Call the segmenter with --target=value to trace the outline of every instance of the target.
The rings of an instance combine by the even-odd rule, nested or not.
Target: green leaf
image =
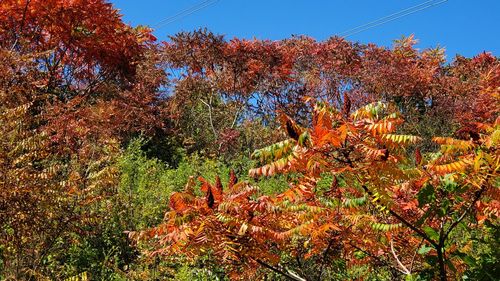
[[[448,258],[445,262],[452,272],[456,272],[457,270],[453,264]]]
[[[443,199],[440,205],[438,210],[437,211],[438,216],[441,217],[445,217],[448,213],[449,207],[451,204],[451,202],[447,199]]]
[[[309,146],[310,142],[310,136],[308,131],[304,131],[299,137],[298,142],[300,146],[305,146],[305,147]]]
[[[416,277],[412,274],[407,274],[409,275],[405,275],[405,281],[412,281],[419,280],[417,275],[417,277]]]
[[[354,251],[354,256],[358,259],[362,259],[366,257],[366,254],[364,252],[360,251],[356,251],[355,253]]]
[[[475,266],[476,264],[476,263],[475,259],[468,255],[466,256],[462,259],[467,265],[471,266]]]
[[[427,184],[418,192],[417,197],[419,203],[419,207],[423,207],[424,205],[435,201],[436,197],[435,196],[435,191],[433,186],[429,184]]]
[[[343,203],[344,206],[350,208],[354,208],[365,204],[367,200],[367,197],[365,196],[357,198],[346,198],[344,202]]]
[[[433,249],[434,248],[426,245],[424,245],[418,250],[418,254],[422,255],[426,255],[429,251]]]
[[[423,227],[424,232],[429,236],[429,238],[435,241],[437,241],[439,240],[439,236],[438,232],[437,232],[432,228],[428,226],[424,226],[426,227]]]

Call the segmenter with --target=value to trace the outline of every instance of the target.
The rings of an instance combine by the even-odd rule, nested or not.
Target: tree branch
[[[397,270],[398,272],[405,273],[400,271],[400,269],[396,267],[388,261],[365,250],[351,243],[349,243],[350,246],[365,254],[375,260],[391,269]]]
[[[438,243],[430,238],[426,233],[402,217],[394,211],[392,209],[388,209],[390,214],[400,221],[406,226],[415,232],[431,244],[436,248],[439,247]],[[362,185],[362,186],[365,191],[369,196],[373,197],[373,193],[364,185]]]
[[[407,274],[405,275],[410,275],[411,273],[407,268],[399,259],[394,249],[393,243],[393,239],[391,237],[390,241],[390,245],[391,251],[397,263],[402,269],[402,273]]]
[[[449,228],[446,232],[443,237],[443,240],[446,240],[449,235],[454,228],[461,222],[474,206],[476,203],[480,198],[485,189],[485,187],[482,187],[481,189],[477,191],[473,200],[469,206],[462,214]]]
[[[319,272],[318,280],[322,280],[321,279],[323,273],[323,270],[326,263],[328,253],[334,241],[333,237],[331,237],[328,243],[328,245],[324,252],[323,253],[321,264]]]
[[[423,238],[417,247],[414,253],[410,264],[410,269],[409,267],[410,274],[413,270],[413,267],[415,259],[419,249],[420,249],[421,246],[424,241],[424,240]]]
[[[203,103],[208,107],[209,119],[210,125],[213,133],[216,140],[218,139],[218,135],[216,131],[213,123],[212,112],[211,101],[211,97],[210,99],[210,103],[208,103],[201,99],[199,100]]]
[[[299,276],[298,276],[292,272],[288,271],[289,272],[286,272],[267,263],[259,259],[255,260],[261,265],[264,267],[269,269],[277,273],[282,275],[291,280],[298,281],[306,281],[308,280],[303,278]]]

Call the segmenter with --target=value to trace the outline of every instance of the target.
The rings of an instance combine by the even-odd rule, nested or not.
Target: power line
[[[192,14],[198,11],[214,4],[218,2],[220,0],[206,0],[194,5],[179,12],[172,16],[166,18],[157,23],[153,28],[158,29],[162,27],[172,23],[183,18]]]
[[[162,20],[155,25],[156,26],[163,24],[163,23],[171,20],[182,15],[187,12],[204,4],[206,4],[213,1],[214,0],[205,0],[201,2],[200,2],[177,13],[173,15]]]
[[[437,2],[432,1],[427,1],[419,5],[414,6],[403,10],[398,12],[371,22],[343,32],[339,35],[342,37],[347,37],[367,30],[381,25],[395,20],[409,15],[432,7],[448,1],[449,0],[442,0]],[[434,2],[430,4],[429,2]]]
[[[449,0],[443,0],[436,2],[434,0],[430,0],[415,6],[407,8],[387,16],[381,18],[376,20],[345,31],[340,33],[339,36],[346,38],[347,37],[367,30],[381,25],[395,20],[409,15],[435,6],[443,3]]]
[[[341,34],[346,34],[356,30],[373,24],[386,19],[396,16],[402,13],[410,10],[415,9],[422,6],[430,3],[435,1],[437,0],[429,0],[427,1],[422,3],[408,8],[402,10],[383,17],[378,19],[359,26],[346,30],[339,34],[341,36],[343,35]]]

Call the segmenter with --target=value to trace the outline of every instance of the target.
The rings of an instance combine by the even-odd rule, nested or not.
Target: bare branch
[[[288,270],[286,272],[267,263],[259,259],[255,260],[261,265],[264,267],[269,269],[277,273],[282,275],[291,280],[298,281],[307,281],[307,280]]]
[[[391,251],[393,255],[396,260],[397,264],[402,268],[402,270],[401,272],[407,275],[410,275],[411,273],[404,265],[399,259],[394,249],[393,243],[393,239],[391,237],[390,242]]]
[[[209,115],[209,122],[213,133],[216,140],[218,139],[218,135],[213,123],[212,110],[211,101],[211,97],[209,102],[210,103],[208,103],[201,99],[199,100],[207,106]]]

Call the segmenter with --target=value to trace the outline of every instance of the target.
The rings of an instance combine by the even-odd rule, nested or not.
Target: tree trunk
[[[439,269],[440,280],[442,281],[446,281],[447,279],[446,273],[445,262],[443,252],[443,248],[440,244],[439,247],[435,250],[437,250],[437,255],[438,259]]]

